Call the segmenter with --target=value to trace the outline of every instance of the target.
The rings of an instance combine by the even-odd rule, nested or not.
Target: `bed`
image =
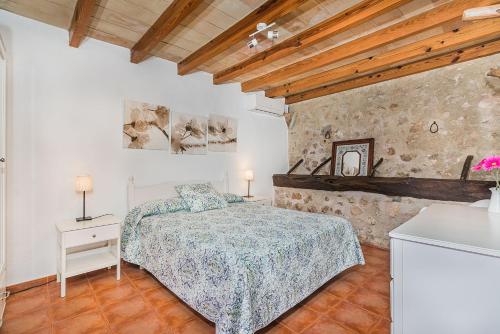
[[[226,208],[193,213],[179,207],[178,201],[147,201],[172,192],[173,183],[148,187],[135,187],[133,180],[129,185],[129,206],[131,210],[127,216],[122,234],[122,250],[124,260],[142,266],[180,298],[205,317],[216,324],[216,334],[250,334],[264,327],[308,296],[339,273],[356,264],[364,264],[363,255],[356,235],[350,223],[343,218],[289,210],[243,202],[229,204]],[[212,182],[219,191],[227,191],[227,181]]]

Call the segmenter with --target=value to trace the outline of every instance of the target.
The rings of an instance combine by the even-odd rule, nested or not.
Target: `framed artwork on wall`
[[[338,176],[368,176],[370,173],[373,166],[374,138],[369,138],[365,139],[332,142],[332,152],[331,175]]]
[[[212,114],[208,117],[201,115],[173,112],[169,107],[130,100],[125,100],[124,116],[122,130],[122,148],[135,149],[164,150],[177,155],[205,155],[208,151],[215,152],[236,152],[238,139],[238,119],[221,115]]]
[[[124,120],[122,132],[123,140],[123,148],[135,149],[168,150],[170,141],[169,134],[170,110],[168,107],[141,102],[125,100]]]
[[[207,117],[182,113],[172,112],[171,115],[171,154],[207,154],[207,130],[208,121]]]
[[[220,115],[210,114],[208,121],[208,150],[214,152],[237,152],[237,134],[238,122],[236,119],[229,117]]]

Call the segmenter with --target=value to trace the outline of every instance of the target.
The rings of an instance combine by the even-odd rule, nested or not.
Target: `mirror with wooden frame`
[[[363,139],[333,142],[332,147],[332,152],[331,175],[338,176],[369,176],[373,166],[374,138],[366,138],[368,139]]]

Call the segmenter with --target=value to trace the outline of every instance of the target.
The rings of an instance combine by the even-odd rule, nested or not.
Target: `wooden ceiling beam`
[[[270,63],[276,60],[300,51],[335,35],[357,26],[375,17],[388,12],[410,1],[411,0],[365,0],[312,27],[273,46],[235,65],[214,74],[213,80],[214,84],[219,84],[224,83],[250,71]]]
[[[500,53],[500,39],[461,49],[438,56],[400,66],[374,74],[365,76],[333,85],[328,85],[298,94],[288,96],[284,99],[287,104],[292,104],[323,96],[341,92],[369,85],[431,70],[446,66],[471,60],[482,57],[488,56],[493,54]]]
[[[362,53],[391,43],[454,20],[461,18],[464,10],[471,7],[491,4],[499,0],[454,0],[428,11],[388,27],[352,41],[319,53],[307,58],[270,72],[266,74],[242,83],[242,90],[246,92],[269,88],[274,85],[286,81],[291,77],[302,74],[307,72]]]
[[[257,23],[264,22],[270,24],[275,20],[291,12],[308,0],[269,0],[242,19],[210,41],[181,61],[178,65],[178,75],[184,75],[193,72],[197,67],[221,53],[237,43],[248,38],[249,34],[256,30]]]
[[[273,97],[290,95],[309,90],[344,79],[354,75],[363,75],[375,71],[379,71],[384,68],[403,62],[407,63],[421,57],[427,57],[470,45],[500,37],[500,19],[491,19],[472,22],[452,31],[435,36],[365,59],[320,73],[298,80],[266,90],[266,97]]]
[[[170,33],[191,13],[204,1],[202,0],[174,0],[135,45],[131,48],[131,63],[139,63],[146,59],[150,56],[150,51],[152,50]]]
[[[97,0],[78,0],[75,7],[69,31],[69,45],[73,47],[78,48],[85,37],[86,37],[93,14],[97,7]]]

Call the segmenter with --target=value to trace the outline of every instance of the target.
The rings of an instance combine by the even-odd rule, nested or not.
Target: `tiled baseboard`
[[[20,283],[7,286],[6,290],[10,292],[12,294],[35,287],[51,282],[56,280],[56,275],[51,275],[45,277],[32,280]]]

